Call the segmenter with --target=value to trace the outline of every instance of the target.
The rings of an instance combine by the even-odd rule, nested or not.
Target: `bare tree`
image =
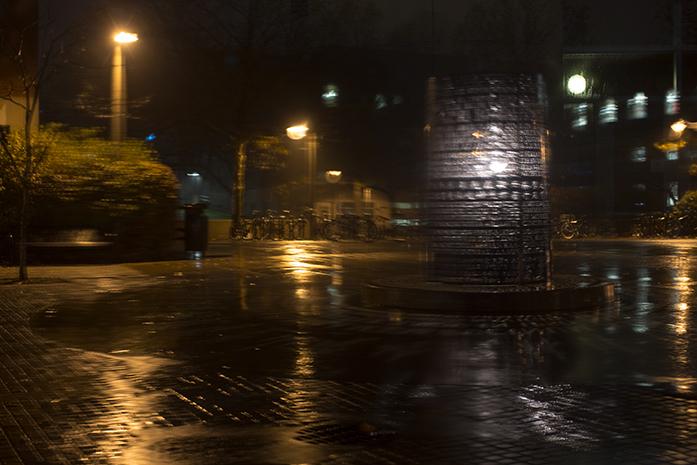
[[[0,63],[10,72],[3,78],[4,84],[0,89],[0,98],[20,109],[23,117],[21,129],[3,138],[1,146],[0,156],[9,168],[6,172],[17,192],[16,206],[18,241],[19,281],[28,280],[26,251],[29,210],[37,176],[45,157],[48,145],[38,134],[38,113],[40,92],[45,82],[55,69],[58,57],[63,54],[72,28],[65,28],[56,33],[55,21],[49,17],[41,20],[36,2],[10,1],[0,3]]]

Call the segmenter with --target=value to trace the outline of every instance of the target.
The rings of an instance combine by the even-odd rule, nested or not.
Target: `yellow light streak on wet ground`
[[[360,284],[373,277],[420,272],[424,252],[410,244],[263,243],[220,246],[219,257],[197,261],[36,270],[37,284],[0,287],[0,420],[6,439],[0,438],[0,459],[12,463],[60,463],[196,464],[238,463],[510,463],[511,457],[533,463],[609,463],[621,457],[632,463],[689,463],[697,454],[697,399],[695,312],[696,243],[637,243],[578,241],[556,245],[555,271],[614,280],[619,284],[619,302],[604,308],[569,314],[505,316],[442,315],[362,308],[358,296]]]

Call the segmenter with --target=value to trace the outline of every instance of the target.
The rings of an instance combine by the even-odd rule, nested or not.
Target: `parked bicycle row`
[[[293,215],[288,210],[279,214],[270,211],[263,215],[256,215],[251,218],[244,218],[237,224],[233,223],[230,235],[232,239],[251,240],[314,240],[318,239],[331,240],[354,240],[373,241],[382,237],[384,232],[384,228],[379,228],[371,216],[366,215],[362,216],[345,214],[332,218],[317,215],[312,212],[308,212],[302,215]]]

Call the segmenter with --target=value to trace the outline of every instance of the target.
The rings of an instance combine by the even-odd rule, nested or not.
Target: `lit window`
[[[588,124],[588,104],[584,103],[581,103],[574,105],[573,110],[572,127],[576,129],[580,129],[586,127]]]
[[[634,162],[645,162],[647,158],[646,147],[642,146],[638,147],[635,147],[631,152],[631,161]]]
[[[647,117],[647,109],[648,99],[643,92],[639,92],[632,98],[628,100],[628,119],[642,119]]]
[[[676,180],[667,184],[667,190],[668,190],[666,198],[666,205],[669,207],[674,207],[678,200],[679,190],[679,184]]]
[[[679,113],[680,109],[680,98],[679,94],[676,90],[672,89],[666,92],[665,101],[665,115],[675,115]]]
[[[392,102],[395,106],[396,105],[402,104],[404,102],[404,98],[400,95],[395,95],[394,97],[393,95]]]
[[[386,97],[382,94],[377,94],[375,97],[375,107],[378,111],[387,107],[387,101]]]
[[[634,190],[639,191],[646,191],[646,185],[642,183],[638,184],[635,184],[632,186]]]
[[[614,98],[608,98],[604,103],[599,112],[599,122],[602,124],[617,122],[618,107]]]
[[[678,160],[679,156],[679,154],[677,150],[671,150],[666,152],[666,159],[669,161],[674,161]]]
[[[332,84],[330,84],[325,86],[321,97],[323,102],[326,107],[336,107],[338,102],[339,95],[339,91],[338,87]]]

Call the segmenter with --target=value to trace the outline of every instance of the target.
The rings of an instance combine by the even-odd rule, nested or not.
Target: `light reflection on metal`
[[[490,170],[495,173],[501,173],[505,170],[509,163],[497,161],[492,161],[489,166]]]
[[[543,283],[548,281],[549,239],[549,210],[546,157],[548,137],[544,122],[545,94],[543,82],[534,76],[491,75],[436,79],[429,87],[429,109],[431,130],[429,140],[427,202],[430,278],[434,280],[478,284],[514,284]]]

